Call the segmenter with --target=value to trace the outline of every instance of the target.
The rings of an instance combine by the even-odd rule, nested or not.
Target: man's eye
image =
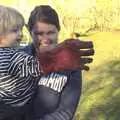
[[[45,33],[41,32],[35,32],[35,35],[43,35]]]
[[[50,35],[56,33],[54,31],[50,31],[46,34]]]
[[[33,34],[38,35],[42,36],[46,34],[47,35],[51,35],[55,33],[54,31],[50,31],[46,33],[42,32],[36,32]]]

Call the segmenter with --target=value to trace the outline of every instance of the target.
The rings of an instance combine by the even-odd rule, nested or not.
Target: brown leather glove
[[[85,65],[88,63],[91,63],[93,59],[91,58],[86,58],[83,56],[89,56],[94,54],[93,45],[93,44],[90,40],[89,42],[81,41],[77,39],[69,39],[59,44],[55,47],[51,49],[45,51],[39,52],[39,58],[38,56],[41,66],[41,67],[43,70],[44,74],[51,72],[63,71],[68,70],[73,70],[77,69],[84,70],[89,70],[89,67]],[[80,50],[82,49],[88,49],[86,50]]]

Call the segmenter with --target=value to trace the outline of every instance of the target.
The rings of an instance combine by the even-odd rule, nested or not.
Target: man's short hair
[[[24,19],[22,15],[16,10],[13,8],[8,7],[0,5],[0,35],[4,35],[5,34],[9,31],[14,29],[18,29],[23,27],[24,23]]]
[[[31,13],[29,18],[28,25],[29,31],[31,31],[32,30],[34,26],[37,21],[44,22],[46,23],[55,25],[59,32],[60,28],[60,25],[58,15],[56,11],[51,7],[47,5],[39,5],[41,6],[36,6],[32,12]]]

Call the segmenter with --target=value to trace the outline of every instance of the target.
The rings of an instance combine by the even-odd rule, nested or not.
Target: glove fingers
[[[91,41],[81,41],[78,39],[68,39],[70,40],[66,40],[65,43],[67,45],[71,47],[71,48],[78,49],[84,49],[93,48],[93,42]]]
[[[93,59],[91,58],[80,58],[80,64],[83,64],[92,63]]]
[[[81,70],[89,71],[89,67],[85,65],[81,66],[78,68]]]
[[[79,50],[79,52],[80,56],[89,56],[94,55],[94,50],[92,49],[88,49],[90,50]]]

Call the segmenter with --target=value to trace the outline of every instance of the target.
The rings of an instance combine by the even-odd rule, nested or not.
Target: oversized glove
[[[61,43],[56,46],[56,47],[39,52],[39,53],[38,57],[41,65],[41,69],[43,70],[43,73],[55,72],[59,71],[72,70],[78,69],[83,70],[89,70],[89,67],[85,65],[88,63],[91,63],[93,59],[92,58],[84,57],[85,56],[89,56],[94,54],[93,45],[93,44],[90,40],[89,42],[81,41],[77,39],[68,39]],[[88,49],[86,50],[80,50],[82,49]]]

